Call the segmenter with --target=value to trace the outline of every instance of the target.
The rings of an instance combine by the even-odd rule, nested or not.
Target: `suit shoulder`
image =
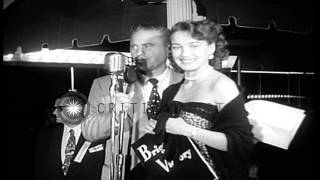
[[[110,81],[111,80],[110,75],[106,75],[99,77],[95,78],[93,82],[98,83],[102,83],[108,81]]]
[[[59,136],[59,134],[63,132],[63,124],[61,127],[61,124],[58,124],[51,126],[40,130],[36,135],[36,141],[39,142],[50,142],[47,140],[53,139],[57,136]]]
[[[45,134],[51,134],[56,132],[54,131],[57,131],[61,128],[63,128],[63,125],[61,124],[56,123],[52,123],[52,124],[46,126],[41,129],[38,134],[40,135]]]
[[[104,76],[98,77],[94,79],[92,84],[91,88],[95,89],[99,87],[101,88],[102,87],[108,87],[110,85],[111,81],[110,75],[106,75]]]
[[[107,140],[106,139],[102,139],[100,140],[99,140],[92,142],[92,145],[96,145],[103,144],[105,146]]]

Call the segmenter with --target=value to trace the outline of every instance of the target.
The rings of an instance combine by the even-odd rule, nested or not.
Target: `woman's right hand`
[[[151,134],[155,134],[154,131],[153,131],[156,125],[157,121],[153,119],[149,119],[151,120],[148,120],[142,130],[147,133]]]
[[[185,122],[181,117],[176,117],[178,118],[169,118],[166,123],[166,132],[169,133],[177,135],[180,135],[187,136],[187,132],[193,128],[193,126]]]

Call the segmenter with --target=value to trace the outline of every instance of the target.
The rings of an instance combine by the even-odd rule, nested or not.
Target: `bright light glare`
[[[43,50],[35,52],[26,53],[18,54],[11,54],[3,55],[3,60],[7,62],[13,61],[30,62],[56,63],[65,63],[86,64],[104,64],[104,58],[107,53],[114,52],[112,51],[100,51],[78,50],[73,50],[57,49],[53,50],[43,49]],[[119,52],[129,57],[131,57],[130,53],[123,52]]]

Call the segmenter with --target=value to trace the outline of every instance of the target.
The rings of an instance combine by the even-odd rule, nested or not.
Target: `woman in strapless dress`
[[[144,166],[152,179],[211,179],[234,180],[247,180],[249,169],[249,158],[250,152],[253,146],[253,136],[251,132],[251,126],[247,118],[247,113],[244,107],[244,101],[235,82],[217,69],[210,65],[227,57],[229,52],[225,49],[226,41],[223,35],[221,26],[213,21],[209,20],[201,21],[186,21],[177,23],[172,27],[170,36],[171,42],[171,52],[173,60],[184,72],[184,79],[180,83],[172,85],[164,91],[163,96],[157,118],[154,122],[152,119],[146,129],[150,134],[148,134],[149,138],[145,138],[145,142],[153,143],[154,151],[150,150],[151,145],[143,149],[141,143],[136,147],[145,159],[150,161],[142,161]]]

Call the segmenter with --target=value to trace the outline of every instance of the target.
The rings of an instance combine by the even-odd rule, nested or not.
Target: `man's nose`
[[[145,51],[143,46],[138,46],[136,49],[136,56],[140,56],[145,54]]]

